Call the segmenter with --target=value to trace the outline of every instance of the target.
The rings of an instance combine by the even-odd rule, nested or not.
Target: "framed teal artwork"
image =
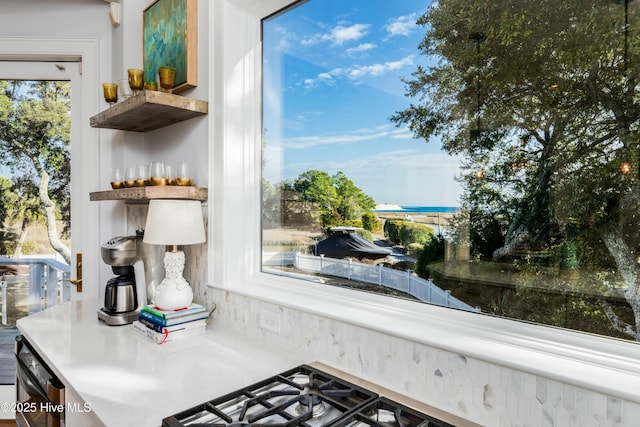
[[[178,93],[197,86],[197,0],[157,0],[146,8],[143,13],[143,57],[145,81],[157,81],[158,71],[159,66],[170,66],[176,69],[176,74],[173,93]]]

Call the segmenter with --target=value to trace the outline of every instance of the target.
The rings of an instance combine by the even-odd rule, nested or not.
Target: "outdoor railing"
[[[473,307],[452,296],[451,291],[441,289],[430,280],[426,280],[414,274],[410,271],[402,271],[389,268],[379,265],[372,265],[355,262],[349,259],[337,259],[320,256],[307,255],[292,251],[267,254],[263,256],[263,264],[273,266],[293,266],[303,271],[344,278],[355,281],[374,284],[404,292],[413,296],[422,301],[442,306],[476,312],[480,311],[478,307]]]
[[[0,257],[0,265],[17,266],[28,266],[28,288],[25,293],[26,295],[29,314],[36,312],[55,305],[59,303],[69,301],[71,293],[69,280],[70,278],[70,266],[54,259],[38,258],[12,258]],[[0,277],[0,283],[2,290],[2,324],[6,326],[8,309],[7,304],[7,290],[8,284],[6,279],[8,275]]]

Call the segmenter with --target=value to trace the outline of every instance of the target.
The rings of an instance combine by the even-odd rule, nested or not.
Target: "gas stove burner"
[[[371,391],[308,365],[303,365],[244,388],[201,404],[164,419],[161,427],[354,427],[358,426],[387,427],[454,427],[446,423],[440,423],[432,418],[384,398]]]
[[[295,409],[297,413],[302,414],[306,413],[311,412],[312,418],[322,417],[327,411],[327,406],[323,400],[322,397],[314,393],[307,393],[299,396],[299,402]]]

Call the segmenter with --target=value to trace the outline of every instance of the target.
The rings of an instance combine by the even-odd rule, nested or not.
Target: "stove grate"
[[[163,427],[321,427],[350,427],[361,426],[384,427],[454,427],[392,401],[364,388],[307,365],[302,365],[288,371],[196,406],[164,419],[162,423]]]

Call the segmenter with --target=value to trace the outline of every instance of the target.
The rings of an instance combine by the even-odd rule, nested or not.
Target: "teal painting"
[[[196,86],[196,4],[196,0],[158,0],[150,5],[143,13],[143,41],[144,73],[146,81],[156,81],[159,66],[170,66],[176,69],[176,76],[173,94]]]

